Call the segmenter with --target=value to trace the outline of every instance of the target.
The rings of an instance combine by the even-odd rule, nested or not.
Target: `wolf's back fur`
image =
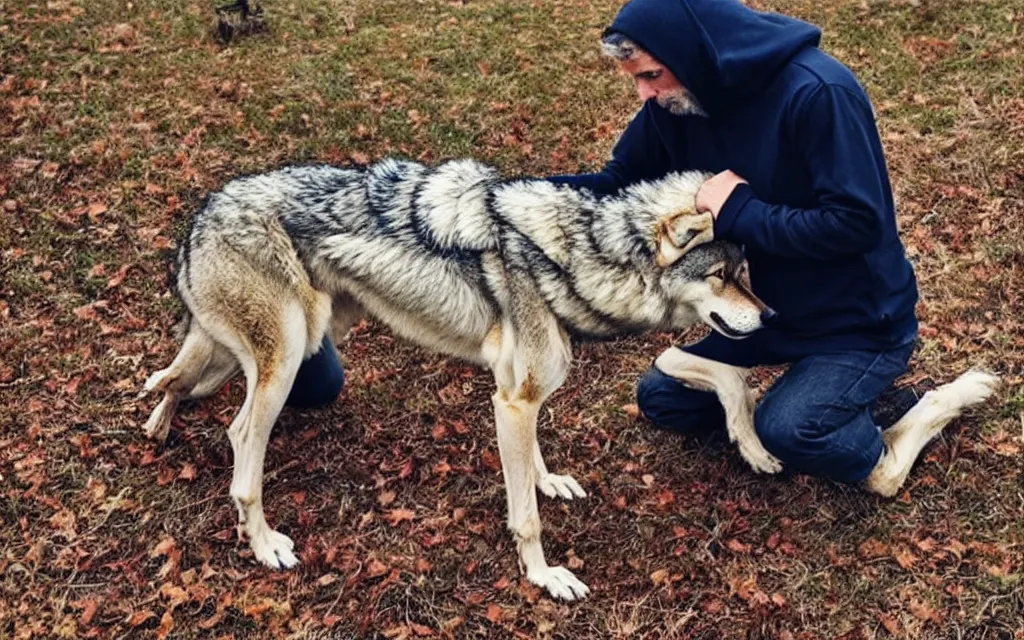
[[[508,302],[507,269],[528,272],[553,312],[571,333],[599,336],[678,325],[671,302],[658,283],[665,273],[654,265],[654,225],[659,218],[693,208],[693,197],[702,174],[678,174],[659,182],[636,185],[619,196],[599,199],[589,192],[540,180],[502,181],[494,169],[471,160],[455,160],[434,168],[390,158],[364,169],[343,169],[326,166],[294,167],[231,181],[198,212],[183,258],[181,287],[188,287],[196,258],[208,249],[236,251],[290,287],[311,287],[330,293],[344,290],[385,321],[397,311],[407,322],[410,312],[427,324],[456,330],[460,337],[479,344]]]

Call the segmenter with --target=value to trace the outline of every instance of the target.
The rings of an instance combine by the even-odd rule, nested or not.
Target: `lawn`
[[[635,416],[633,382],[663,347],[699,335],[658,334],[579,348],[569,381],[548,403],[538,431],[550,468],[575,475],[591,495],[583,502],[540,501],[548,559],[569,566],[594,592],[586,602],[561,604],[524,581],[504,521],[505,502],[490,407],[491,380],[483,371],[406,346],[373,322],[360,325],[342,350],[349,380],[340,402],[327,410],[283,412],[268,452],[265,503],[269,521],[295,540],[301,566],[279,573],[258,565],[234,533],[236,511],[228,495],[232,451],[224,433],[243,397],[238,383],[180,414],[165,448],[145,440],[140,429],[156,399],[138,396],[147,375],[171,362],[178,305],[167,280],[169,259],[200,199],[232,177],[294,162],[364,163],[391,154],[432,162],[465,155],[490,162],[509,175],[545,175],[598,169],[637,105],[630,85],[599,52],[597,37],[616,12],[617,1],[265,0],[269,32],[222,45],[212,39],[213,0],[0,0],[0,638],[420,638],[922,638],[1021,639],[1024,635],[1024,19],[1022,0],[766,0],[754,4],[814,21],[825,29],[822,46],[856,71],[874,100],[897,199],[899,225],[921,282],[921,339],[906,380],[929,385],[948,381],[971,365],[991,366],[1005,381],[998,398],[953,424],[917,465],[902,495],[890,501],[805,476],[754,476],[733,447],[660,433]],[[760,384],[776,372],[757,370]]]

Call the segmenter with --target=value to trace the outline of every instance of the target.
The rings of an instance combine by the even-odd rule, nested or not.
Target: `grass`
[[[999,399],[952,426],[913,472],[906,494],[890,502],[803,476],[756,478],[722,442],[682,440],[629,416],[633,383],[658,351],[686,336],[656,334],[579,348],[570,380],[550,402],[538,430],[550,467],[574,474],[591,494],[584,503],[540,502],[548,557],[571,566],[595,593],[578,605],[553,602],[521,578],[503,521],[505,505],[489,408],[491,381],[477,369],[400,344],[375,324],[360,330],[344,348],[348,381],[342,401],[327,411],[284,412],[267,455],[269,520],[295,539],[303,564],[295,572],[275,573],[258,566],[234,534],[235,510],[227,496],[232,452],[222,432],[242,399],[238,384],[180,414],[167,447],[158,450],[139,433],[153,400],[136,398],[146,376],[172,358],[177,302],[167,293],[166,262],[189,216],[204,194],[233,176],[296,161],[347,162],[396,154],[431,162],[467,154],[494,163],[509,175],[545,175],[599,168],[637,104],[629,86],[599,54],[594,42],[617,8],[614,2],[383,1],[266,2],[271,33],[221,47],[209,37],[214,2],[0,0],[0,618],[0,637],[437,637],[948,638],[1024,638],[1022,438],[1024,206],[1024,4],[1013,2],[763,0],[757,4],[822,24],[825,48],[855,70],[874,99],[898,203],[900,228],[921,284],[921,344],[907,378],[944,381],[975,363],[996,368],[1008,385]],[[412,520],[388,520],[399,509],[413,512]],[[766,384],[776,372],[757,370],[757,380]]]

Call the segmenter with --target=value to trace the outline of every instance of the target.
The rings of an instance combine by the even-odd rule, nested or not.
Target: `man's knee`
[[[713,393],[696,390],[665,374],[655,367],[651,368],[643,374],[637,383],[636,394],[638,407],[645,417],[657,426],[678,431],[689,431],[709,425],[709,421],[722,420],[720,415],[710,415],[722,411]]]
[[[333,345],[325,338],[320,351],[302,363],[286,403],[289,406],[304,408],[314,408],[326,406],[335,401],[344,386],[344,372]]]
[[[755,430],[764,447],[792,469],[843,482],[857,482],[865,477],[877,459],[881,440],[869,417],[837,406],[825,407],[793,397],[768,395],[755,412]]]
[[[789,393],[768,392],[755,410],[755,429],[763,445],[776,456],[797,459],[815,454],[833,431],[840,426],[842,422],[852,419],[852,415],[844,417],[813,401],[813,399],[791,389]]]

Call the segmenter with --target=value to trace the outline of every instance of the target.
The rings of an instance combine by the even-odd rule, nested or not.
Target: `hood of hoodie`
[[[755,11],[735,0],[631,0],[620,11],[608,30],[622,33],[667,66],[710,116],[724,110],[736,101],[761,92],[786,63],[803,48],[818,46],[821,30],[803,21],[778,14]]]

